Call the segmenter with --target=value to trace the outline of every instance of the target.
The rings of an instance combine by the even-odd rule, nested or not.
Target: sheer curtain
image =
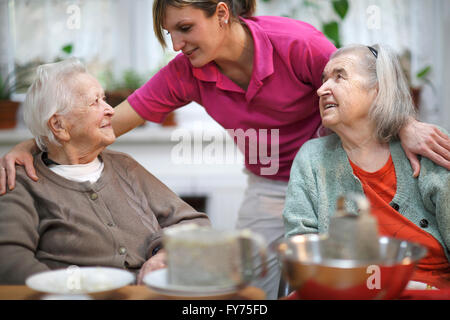
[[[114,35],[114,27],[112,14],[115,3],[107,0],[77,1],[68,1],[42,0],[33,1],[21,0],[10,1],[10,23],[13,34],[14,58],[17,63],[22,64],[35,60],[49,62],[63,55],[61,49],[64,45],[73,44],[73,55],[89,61],[100,59],[104,61],[110,61],[114,56],[112,46]]]
[[[449,61],[445,54],[445,46],[449,47],[450,39],[447,33],[449,29],[450,1],[444,0],[358,0],[351,2],[351,9],[347,18],[344,23],[342,32],[345,43],[363,43],[367,44],[382,43],[388,45],[400,54],[407,49],[411,51],[411,80],[414,85],[420,85],[420,81],[415,75],[426,66],[431,66],[432,70],[429,77],[433,86],[423,85],[421,97],[420,119],[440,125],[450,131],[450,100],[448,94],[449,85],[445,82],[444,75],[450,71]]]
[[[167,63],[176,54],[170,50],[163,51],[153,34],[152,9],[153,0],[80,0],[68,1],[46,0],[0,0],[0,38],[2,45],[0,52],[0,70],[3,74],[12,69],[14,62],[22,64],[38,59],[44,62],[49,62],[62,55],[61,47],[71,42],[74,46],[73,55],[82,58],[94,74],[102,69],[109,68],[117,75],[127,69],[133,69],[142,74],[151,74]],[[379,42],[389,45],[399,53],[408,48],[411,52],[411,67],[413,76],[425,66],[431,65],[432,69],[430,77],[435,90],[428,86],[423,86],[420,119],[444,126],[450,131],[450,89],[444,76],[450,74],[450,63],[445,53],[449,52],[450,38],[447,33],[450,28],[450,0],[350,0],[350,9],[341,30],[343,44],[356,43],[372,44]],[[333,17],[329,0],[309,0],[321,8],[318,12],[312,7],[304,7],[304,0],[272,0],[268,2],[258,0],[257,15],[281,15],[290,16],[310,23],[320,28],[321,20],[326,21]],[[79,11],[79,20],[77,16],[77,7]],[[418,81],[413,77],[413,83]]]
[[[14,55],[12,43],[12,36],[11,36],[8,1],[4,0],[0,0],[0,42],[2,45],[0,51],[0,75],[5,79],[6,75],[13,71],[13,57]]]
[[[448,33],[450,29],[450,1],[446,0],[349,0],[350,7],[347,16],[341,26],[342,45],[353,43],[373,44],[378,43],[387,44],[399,54],[403,53],[408,48],[411,53],[411,67],[412,81],[414,85],[420,84],[415,75],[426,66],[432,66],[430,79],[435,89],[427,85],[423,86],[421,100],[420,119],[440,125],[450,131],[450,87],[444,77],[450,73],[450,61],[444,53],[449,52],[450,40]],[[331,9],[330,0],[309,0],[322,9],[316,11],[313,7],[303,6],[304,0],[271,0],[269,3],[259,1],[258,14],[265,15],[284,15],[308,22],[320,29],[321,21],[328,21],[332,18],[337,18]]]
[[[73,44],[72,55],[83,59],[87,64],[91,72],[96,73],[108,68],[117,75],[121,74],[124,70],[132,69],[142,74],[150,74],[160,67],[165,63],[170,52],[165,54],[153,34],[152,19],[152,0],[88,0],[68,1],[46,0],[1,0],[1,12],[7,19],[0,22],[9,28],[2,28],[2,32],[9,30],[9,53],[2,48],[1,53],[9,57],[2,57],[2,64],[13,61],[22,65],[31,61],[50,62],[59,57],[64,58],[68,56],[60,49],[67,44]],[[6,11],[9,5],[9,15]]]

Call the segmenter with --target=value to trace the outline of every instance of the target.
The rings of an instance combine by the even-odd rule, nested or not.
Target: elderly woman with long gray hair
[[[75,59],[40,66],[37,72],[37,78],[29,89],[24,106],[24,118],[41,151],[34,155],[34,165],[40,180],[35,183],[27,178],[23,167],[18,168],[16,190],[0,197],[0,284],[23,284],[27,277],[35,273],[74,265],[83,266],[106,266],[126,269],[136,273],[140,283],[145,273],[165,266],[165,253],[161,246],[162,229],[175,224],[189,222],[205,225],[210,224],[207,216],[194,210],[128,155],[105,149],[116,140],[110,121],[115,111],[105,102],[103,88],[94,77],[87,73],[83,65]]]
[[[372,46],[353,45],[339,49],[334,53],[324,70],[322,86],[318,90],[320,111],[323,125],[336,133],[326,137],[310,140],[302,146],[293,162],[283,215],[287,236],[311,233],[325,233],[328,229],[329,219],[334,213],[338,197],[347,192],[358,192],[365,195],[371,203],[371,209],[378,222],[380,235],[399,238],[422,244],[428,249],[428,255],[420,261],[412,280],[440,288],[450,287],[450,172],[426,158],[421,159],[421,171],[418,179],[414,179],[411,167],[398,139],[399,130],[415,112],[408,88],[397,58],[388,48],[378,45]]]

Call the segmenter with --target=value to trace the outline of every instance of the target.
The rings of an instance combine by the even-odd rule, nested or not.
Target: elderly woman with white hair
[[[37,78],[28,91],[24,107],[24,119],[42,151],[34,155],[34,163],[40,180],[36,184],[27,178],[24,168],[18,168],[16,190],[0,197],[0,284],[21,284],[30,274],[74,265],[83,266],[106,266],[127,269],[136,273],[140,283],[145,273],[163,267],[165,263],[165,254],[161,246],[161,229],[175,224],[189,222],[205,225],[210,224],[207,216],[194,210],[128,155],[104,149],[115,141],[115,135],[110,122],[115,110],[105,102],[103,88],[94,77],[87,73],[83,65],[76,58],[56,63],[38,67]]]
[[[378,222],[380,235],[400,238],[422,244],[428,248],[428,255],[421,260],[412,280],[417,281],[441,288],[450,286],[450,172],[425,158],[421,159],[421,171],[419,177],[415,179],[410,165],[397,137],[400,129],[415,112],[406,82],[396,56],[387,48],[379,45],[373,46],[353,45],[342,48],[333,54],[323,73],[323,83],[317,92],[320,99],[320,109],[323,125],[336,133],[325,137],[311,140],[303,145],[296,157],[292,167],[283,215],[287,236],[311,233],[324,233],[328,231],[329,217],[334,214],[338,197],[347,192],[358,192],[365,195],[370,202],[372,211]]]

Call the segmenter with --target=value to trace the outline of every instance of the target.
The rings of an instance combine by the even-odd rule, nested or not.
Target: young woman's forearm
[[[118,137],[127,132],[143,124],[145,121],[130,105],[127,100],[125,100],[114,108],[114,115],[112,118],[112,124],[115,135]]]

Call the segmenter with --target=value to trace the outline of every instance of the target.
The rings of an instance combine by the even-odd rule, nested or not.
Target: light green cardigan
[[[335,212],[337,198],[341,195],[348,192],[364,193],[360,180],[354,174],[346,153],[342,146],[340,138],[335,134],[326,137],[311,140],[305,143],[297,154],[292,166],[283,215],[287,237],[298,234],[315,233],[325,233],[328,229],[329,219]],[[413,178],[410,164],[398,140],[390,143],[390,149],[395,168],[397,180],[397,191],[390,205],[399,205],[399,213],[420,227],[420,221],[424,219],[428,220],[428,226],[423,229],[439,241],[445,250],[447,257],[450,262],[450,171],[437,165],[425,158],[421,158],[421,170],[418,178]],[[356,213],[356,205],[350,202],[347,208]]]

